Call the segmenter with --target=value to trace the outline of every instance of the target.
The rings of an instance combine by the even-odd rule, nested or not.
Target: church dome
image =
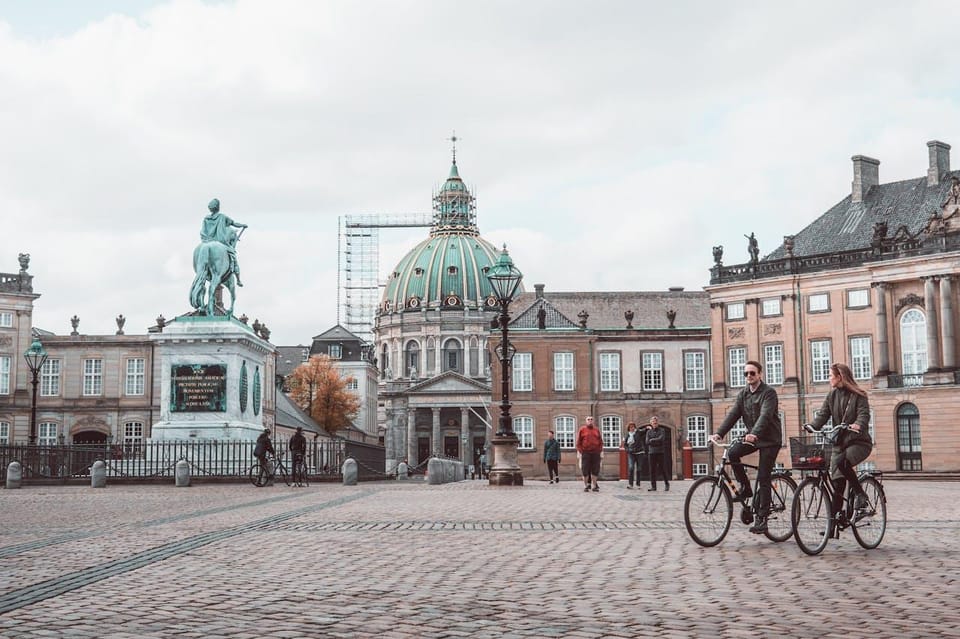
[[[475,219],[475,199],[460,177],[454,158],[448,178],[433,197],[433,223],[428,237],[410,250],[389,275],[384,294],[378,309],[378,314],[427,308],[494,308],[496,304],[492,297],[492,289],[486,274],[499,258],[499,250],[480,236]]]

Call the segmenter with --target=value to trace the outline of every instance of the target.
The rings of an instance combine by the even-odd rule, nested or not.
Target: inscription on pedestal
[[[170,412],[226,412],[226,385],[227,373],[226,366],[222,364],[194,364],[192,365],[174,365],[171,369],[171,393]]]

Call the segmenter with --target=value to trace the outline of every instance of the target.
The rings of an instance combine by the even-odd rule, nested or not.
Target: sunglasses
[[[745,377],[747,377],[759,375],[759,373],[755,371],[745,371],[744,374]]]

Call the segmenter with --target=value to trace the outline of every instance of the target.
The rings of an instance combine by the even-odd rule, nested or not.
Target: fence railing
[[[174,478],[176,463],[182,459],[189,463],[192,478],[245,480],[254,458],[255,441],[148,441],[130,445],[30,445],[26,444],[0,445],[0,480],[5,481],[9,462],[19,461],[22,467],[22,476],[25,483],[89,479],[91,467],[96,460],[105,461],[107,478],[137,481]],[[309,476],[314,479],[340,480],[344,460],[350,455],[358,461],[360,480],[384,479],[384,447],[339,439],[307,442],[306,463]],[[275,448],[290,468],[293,462],[286,440],[274,441]]]

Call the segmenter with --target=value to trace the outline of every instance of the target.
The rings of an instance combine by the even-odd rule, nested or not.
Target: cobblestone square
[[[478,480],[431,487],[420,482],[256,488],[246,485],[200,485],[184,490],[170,486],[38,487],[0,491],[0,637],[267,637],[584,637],[960,637],[960,484],[949,482],[886,481],[889,523],[885,539],[876,551],[861,550],[848,530],[819,557],[806,557],[792,540],[780,545],[750,534],[738,522],[718,548],[704,549],[691,542],[682,524],[683,497],[691,482],[674,482],[670,492],[627,491],[625,483],[604,482],[599,493],[585,493],[577,480],[554,485],[529,480],[523,488],[493,488]]]

